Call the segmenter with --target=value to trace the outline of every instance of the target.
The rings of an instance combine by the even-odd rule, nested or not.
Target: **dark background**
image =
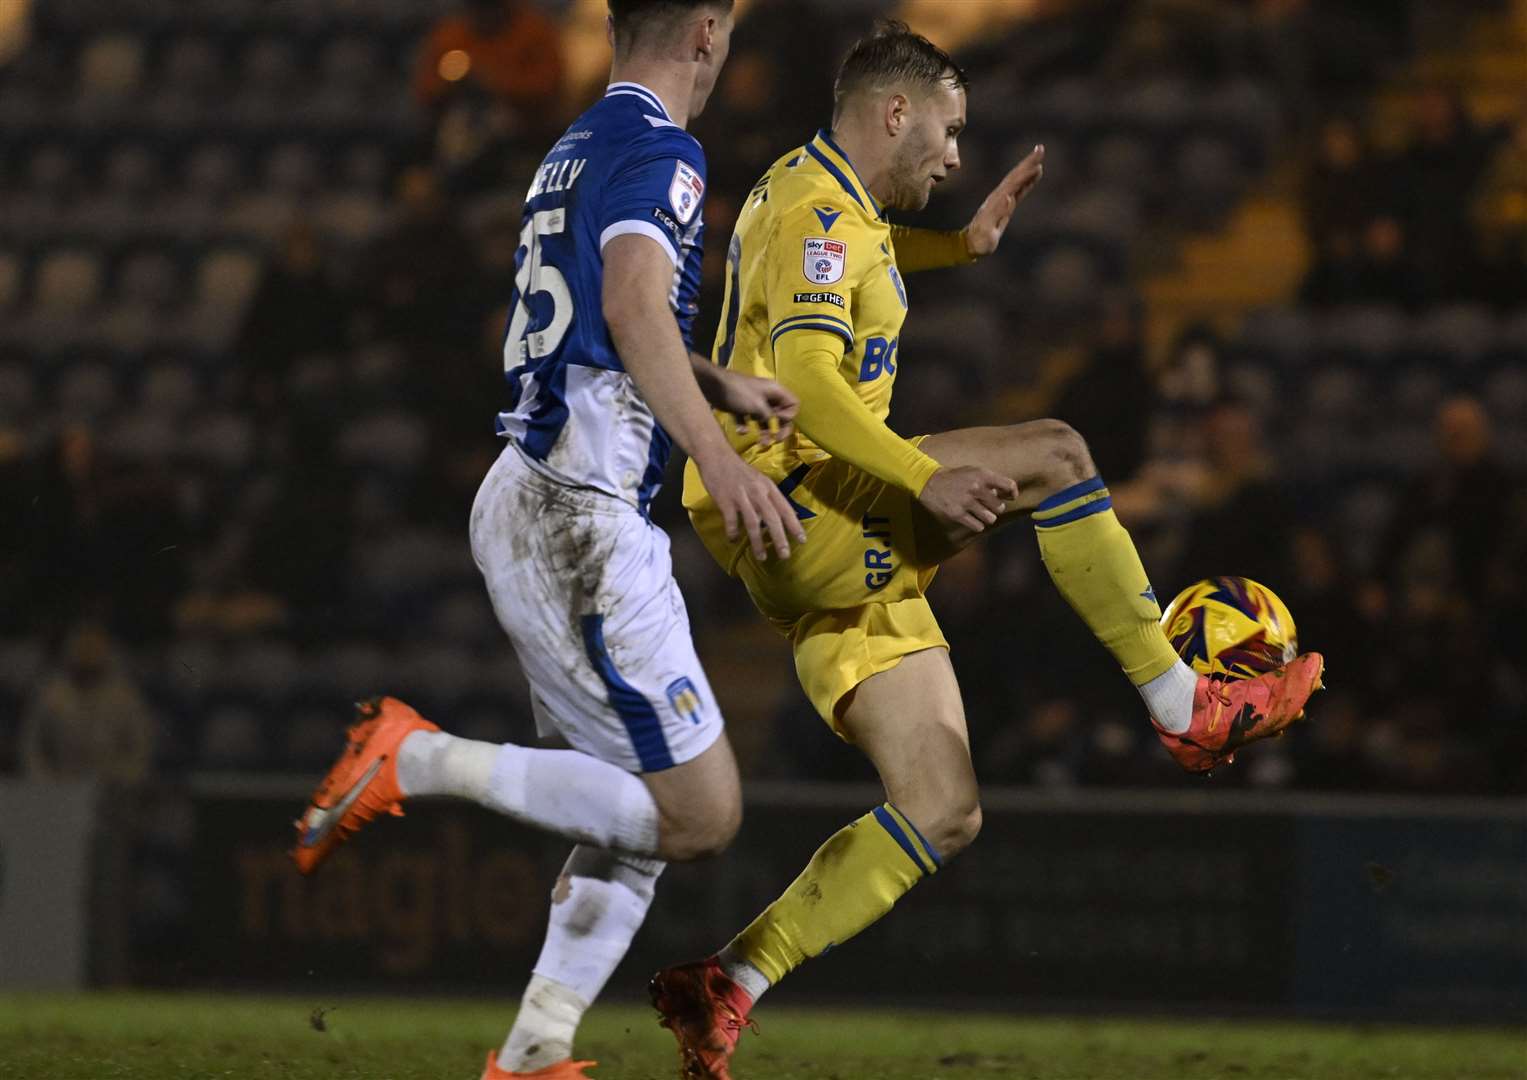
[[[551,138],[597,93],[606,65],[599,4],[521,2],[60,0],[8,6],[0,34],[0,769],[37,778],[91,776],[136,793],[138,911],[167,925],[189,903],[175,873],[193,848],[177,780],[197,772],[319,774],[355,697],[393,691],[459,734],[500,740],[532,737],[523,682],[466,551],[466,509],[497,448],[492,419],[504,400],[499,349],[516,259],[521,194]],[[1311,725],[1214,776],[1214,787],[1472,795],[1527,792],[1524,569],[1527,565],[1527,95],[1519,70],[1523,4],[1123,0],[945,5],[757,0],[741,10],[731,63],[696,132],[710,156],[706,325],[715,324],[724,241],[741,195],[770,160],[826,123],[837,59],[876,14],[904,11],[967,64],[973,79],[963,168],[925,217],[954,228],[1035,142],[1047,145],[1046,177],[991,260],[913,278],[893,425],[906,434],[1059,415],[1086,434],[1164,600],[1200,576],[1242,573],[1277,589],[1330,670]],[[1045,788],[1192,786],[1152,739],[1135,694],[1047,582],[1027,528],[1013,527],[944,567],[933,593],[968,703],[977,765],[985,783]],[[702,650],[749,779],[864,780],[867,767],[816,720],[794,682],[786,649],[704,554],[677,508],[677,465],[659,507]],[[1240,243],[1222,271],[1201,272],[1206,251]]]

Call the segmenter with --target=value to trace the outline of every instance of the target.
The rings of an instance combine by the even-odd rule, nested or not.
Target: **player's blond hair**
[[[834,87],[835,115],[847,96],[864,89],[889,89],[899,86],[932,87],[944,81],[962,89],[969,84],[968,75],[947,52],[900,20],[887,19],[878,21],[873,33],[861,39],[853,46],[840,67]]]

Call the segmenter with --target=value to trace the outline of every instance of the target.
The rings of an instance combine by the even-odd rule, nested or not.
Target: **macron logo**
[[[813,208],[815,213],[819,218],[825,231],[829,232],[835,223],[841,215],[841,211],[837,211],[820,208]]]

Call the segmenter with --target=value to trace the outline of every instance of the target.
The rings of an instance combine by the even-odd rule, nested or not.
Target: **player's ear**
[[[718,24],[715,15],[708,15],[700,22],[697,46],[699,56],[710,56],[713,52]]]
[[[906,96],[900,93],[895,93],[887,100],[885,106],[885,120],[887,133],[893,137],[898,136],[909,119],[910,101]]]
[[[607,14],[606,19],[606,33],[607,41],[613,52],[615,48],[615,41],[614,20],[612,14]]]

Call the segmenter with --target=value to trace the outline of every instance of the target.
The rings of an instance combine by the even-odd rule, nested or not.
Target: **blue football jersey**
[[[638,232],[657,240],[674,260],[669,299],[686,345],[690,344],[700,282],[706,173],[703,151],[694,137],[672,122],[658,96],[641,85],[623,82],[611,84],[603,98],[575,121],[542,162],[527,193],[504,354],[512,407],[499,415],[499,433],[514,439],[539,470],[562,483],[600,490],[628,502],[645,514],[660,484],[672,444],[620,362],[602,314],[603,246],[616,236]]]

